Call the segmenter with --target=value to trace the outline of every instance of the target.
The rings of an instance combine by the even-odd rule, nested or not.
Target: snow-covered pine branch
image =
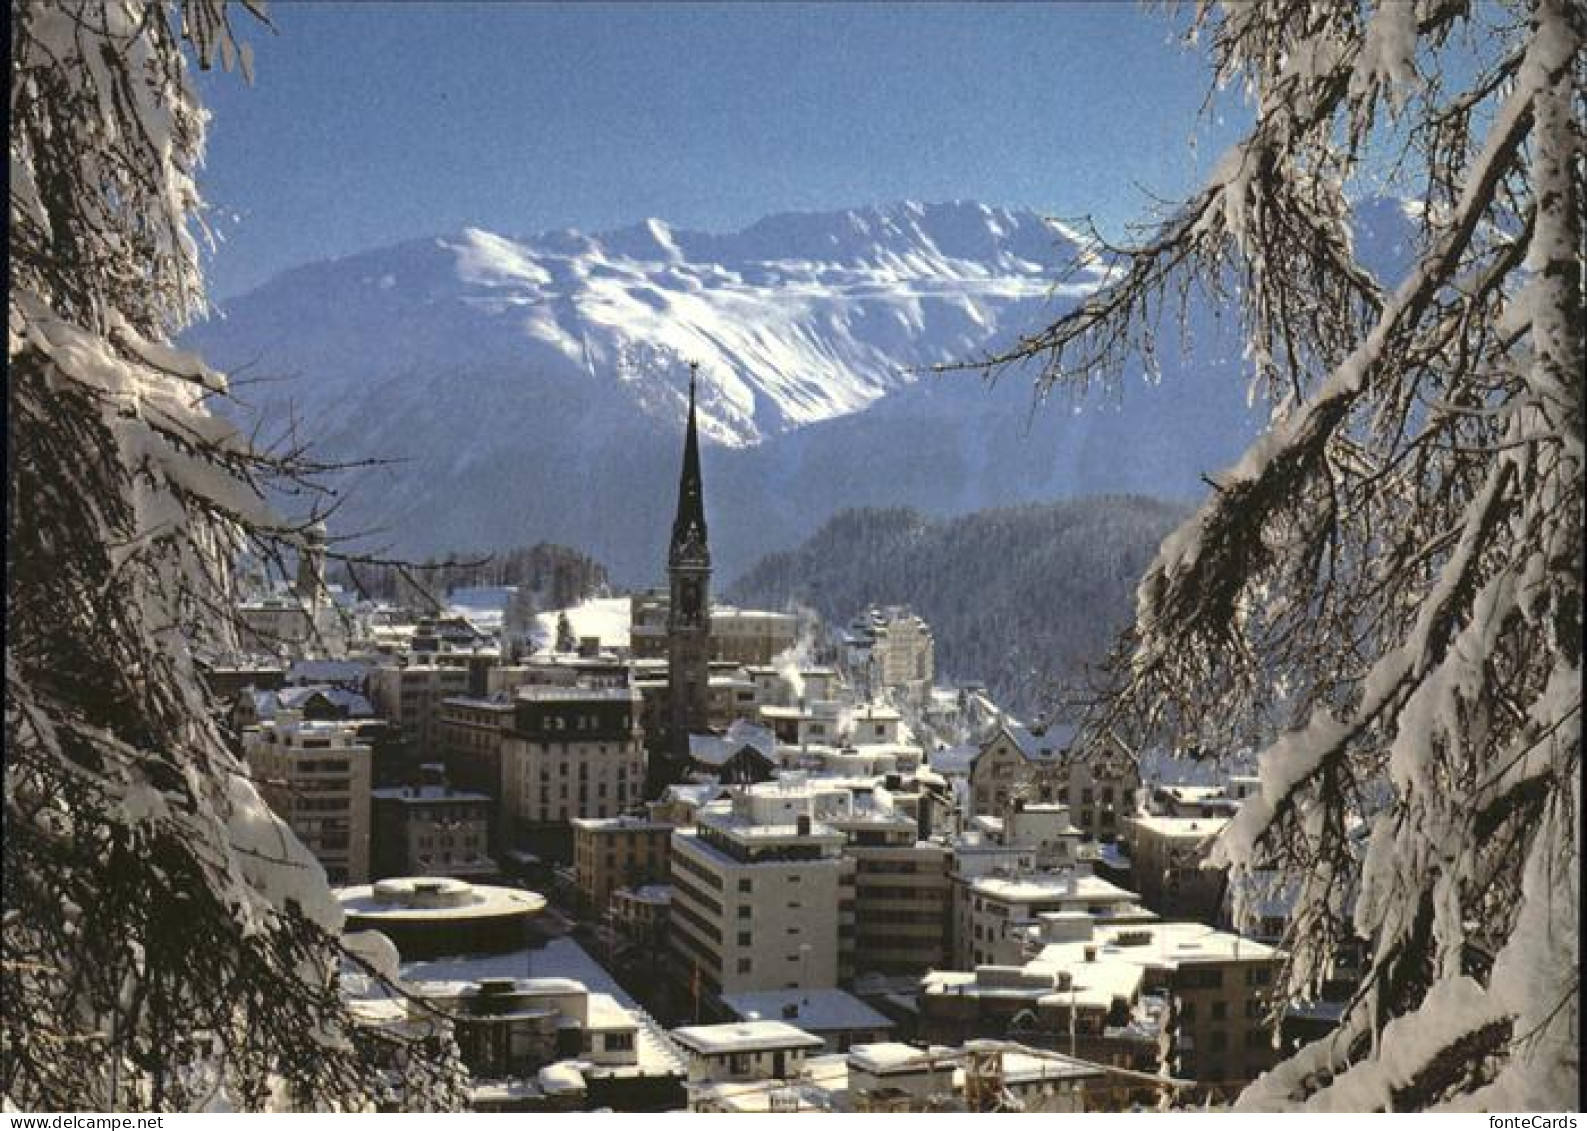
[[[1112,250],[1112,283],[992,365],[1039,360],[1046,383],[1084,383],[1151,349],[1156,315],[1175,294],[1198,285],[1239,309],[1254,381],[1272,404],[1272,425],[1161,550],[1138,590],[1137,616],[1094,730],[1130,735],[1132,744],[1233,751],[1259,740],[1262,787],[1221,840],[1218,859],[1238,872],[1282,867],[1300,882],[1287,987],[1306,997],[1352,935],[1368,943],[1367,976],[1339,1031],[1255,1082],[1245,1107],[1569,1109],[1577,1100],[1583,386],[1583,8],[1566,0],[1516,0],[1478,7],[1454,0],[1207,2],[1196,6],[1192,37],[1208,41],[1219,83],[1241,83],[1257,109],[1251,133],[1219,162],[1206,188],[1138,247]],[[1351,203],[1388,180],[1421,227],[1414,260],[1399,278],[1378,280],[1356,259]]]
[[[202,226],[194,174],[202,155],[206,114],[192,91],[184,42],[202,63],[248,64],[222,0],[165,5],[132,0],[15,1],[12,33],[6,694],[3,1095],[15,1109],[364,1108],[381,1095],[388,1063],[403,1062],[408,1106],[451,1105],[459,1098],[451,1061],[356,1025],[337,991],[341,913],[319,865],[260,798],[212,720],[194,660],[231,618],[230,564],[243,545],[266,549],[297,543],[302,527],[279,520],[263,503],[264,482],[314,468],[301,459],[263,454],[207,407],[226,383],[198,359],[170,347],[169,336],[204,306],[198,252]]]

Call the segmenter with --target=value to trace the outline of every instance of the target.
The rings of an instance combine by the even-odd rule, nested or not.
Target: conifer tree
[[[1272,404],[1272,425],[1161,550],[1138,589],[1136,623],[1092,733],[1129,736],[1132,746],[1230,751],[1257,742],[1262,789],[1221,837],[1216,858],[1239,873],[1281,867],[1301,885],[1287,946],[1291,997],[1313,993],[1342,944],[1359,936],[1371,958],[1337,1033],[1304,1049],[1246,1091],[1247,1108],[1569,1110],[1578,1102],[1581,595],[1583,455],[1583,5],[1565,0],[1517,0],[1475,5],[1455,0],[1263,0],[1196,7],[1192,33],[1209,47],[1219,84],[1243,84],[1255,106],[1255,123],[1195,196],[1130,247],[1096,246],[1113,280],[994,365],[1039,360],[1046,384],[1086,383],[1151,350],[1158,317],[1197,286],[1242,318],[1253,384]],[[1414,259],[1399,277],[1376,278],[1356,254],[1352,208],[1387,176],[1418,228]]]
[[[7,1109],[363,1108],[379,1102],[449,1107],[459,1100],[455,1059],[356,1024],[339,995],[341,910],[318,863],[264,804],[213,719],[198,665],[208,650],[225,647],[233,595],[229,566],[244,549],[275,557],[303,547],[311,523],[285,524],[263,503],[265,482],[314,470],[295,453],[262,454],[209,407],[227,392],[224,378],[169,341],[204,305],[198,242],[203,230],[194,175],[203,153],[206,115],[194,93],[189,63],[250,66],[222,0],[146,3],[141,0],[14,0],[11,9],[10,255],[7,418],[7,588],[3,985],[0,1078]]]

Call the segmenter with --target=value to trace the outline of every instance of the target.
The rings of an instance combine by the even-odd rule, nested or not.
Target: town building
[[[619,815],[642,803],[646,763],[639,693],[631,688],[525,687],[514,693],[511,729],[501,736],[499,797],[506,841],[550,859],[568,861],[572,851],[571,821],[577,817],[605,818]]]
[[[669,600],[667,615],[669,712],[666,748],[672,763],[667,777],[676,781],[689,755],[688,740],[690,733],[707,730],[710,646],[709,585],[711,569],[696,420],[696,367],[691,366],[688,414],[680,484],[668,558]]]
[[[1185,818],[1200,818],[1231,817],[1238,811],[1240,800],[1230,795],[1227,785],[1159,784],[1142,791],[1145,811],[1150,815]]]
[[[399,877],[341,889],[336,893],[346,916],[346,932],[378,931],[394,944],[402,960],[408,962],[452,955],[509,953],[533,944],[532,922],[548,905],[544,897],[533,892],[437,877]]]
[[[1082,853],[1081,839],[1084,834],[1070,823],[1068,806],[1049,802],[1028,803],[1022,799],[1016,799],[1003,819],[1002,838],[1008,845],[1033,849],[1036,867],[1041,870],[1054,870],[1072,867],[1079,863]]]
[[[706,805],[696,813],[696,828],[675,830],[672,840],[671,948],[679,973],[702,992],[717,996],[747,991],[836,986],[853,937],[853,862],[843,857],[844,833],[816,820],[816,793],[807,782],[786,777],[778,781],[734,789],[730,800]]]
[[[632,815],[572,818],[574,871],[580,906],[596,918],[605,915],[615,889],[667,883],[670,871],[670,846],[674,825]]]
[[[630,948],[642,949],[647,955],[660,955],[665,951],[673,890],[669,883],[614,888],[609,898],[610,924],[618,939]]]
[[[710,610],[709,663],[763,667],[798,644],[799,618],[792,614],[714,604]],[[630,643],[632,655],[637,659],[659,659],[668,656],[667,626],[671,599],[668,590],[650,589],[633,594],[630,599]]]
[[[1098,927],[1087,917],[1067,915],[1043,923],[1023,964],[986,964],[965,972],[934,971],[923,980],[920,998],[922,1038],[935,1041],[954,1041],[1017,1032],[1020,1041],[1125,1068],[1229,1087],[1250,1081],[1276,1063],[1271,1012],[1273,985],[1283,957],[1269,946],[1197,923],[1174,922]]]
[[[1228,818],[1172,817],[1137,815],[1126,821],[1125,836],[1134,880],[1145,903],[1165,917],[1181,917],[1216,922],[1223,902],[1226,871],[1204,866],[1216,837],[1228,825]]]
[[[1124,818],[1134,811],[1134,797],[1141,784],[1135,764],[1123,751],[1112,749],[1084,752],[1074,749],[1076,733],[1073,727],[1055,724],[1041,729],[1004,721],[981,748],[969,771],[972,813],[1001,816],[1020,798],[1030,802],[1056,802],[1068,806],[1073,824],[1091,838],[1111,841],[1122,834]]]
[[[422,762],[442,760],[444,756],[441,731],[442,704],[446,699],[482,693],[483,668],[477,680],[469,667],[435,662],[433,654],[427,659],[401,657],[384,661],[371,670],[369,676],[369,696],[376,713],[398,725],[414,745],[416,758]]]
[[[688,1081],[693,1084],[790,1079],[799,1075],[808,1056],[823,1049],[823,1040],[779,1019],[682,1027],[671,1031],[672,1039],[688,1052]]]
[[[484,881],[497,877],[500,868],[490,854],[490,826],[495,806],[494,798],[484,793],[452,789],[438,773],[424,784],[373,789],[371,796],[372,828],[371,877],[375,879],[411,876],[429,876]]]
[[[536,894],[514,890],[473,888],[472,907],[429,909],[434,945],[422,948],[429,957],[408,959],[409,943],[398,971],[402,993],[393,993],[361,974],[342,978],[355,1019],[400,1029],[409,1039],[435,1033],[438,1022],[452,1032],[468,1074],[469,1107],[476,1111],[672,1111],[684,1107],[685,1053],[571,937],[543,938],[532,929],[484,930],[504,901],[530,917],[545,903]],[[418,907],[405,920],[394,923],[359,919],[359,928],[403,931],[420,926],[425,907]],[[369,888],[343,900],[353,914],[369,911]],[[394,900],[399,906],[412,900],[412,894]],[[410,889],[427,881],[406,881]]]
[[[892,805],[890,796],[885,804],[857,797],[849,812],[828,815],[827,822],[844,835],[843,855],[853,861],[854,932],[852,965],[855,974],[918,975],[943,965],[949,957],[952,935],[952,894],[949,873],[950,855],[943,845],[920,839],[918,818]]]
[[[448,779],[460,788],[478,792],[500,799],[502,786],[502,752],[505,739],[512,730],[515,708],[509,693],[498,692],[487,698],[459,696],[443,700],[439,714],[441,752]],[[501,829],[496,829],[498,838],[494,843],[501,844]]]
[[[813,989],[796,989],[749,991],[724,996],[721,1003],[735,1019],[745,1022],[769,1020],[785,1022],[821,1039],[824,1053],[847,1052],[852,1046],[889,1039],[895,1023],[852,994],[837,988]]]
[[[775,775],[778,765],[776,735],[767,728],[740,720],[732,723],[722,735],[690,735],[690,772],[710,775],[725,783],[748,784],[770,780]]]
[[[1139,905],[1139,896],[1075,867],[1059,872],[1037,872],[977,876],[963,881],[966,890],[955,903],[960,915],[955,929],[955,956],[963,965],[1013,965],[1022,960],[1027,930],[1048,915],[1077,914],[1102,923],[1133,923],[1153,921],[1158,917]]]
[[[274,718],[244,733],[244,744],[249,769],[263,799],[289,826],[325,869],[327,879],[334,885],[366,882],[370,867],[370,836],[371,748],[357,738],[357,724],[349,721],[306,721],[294,710],[280,709]]]
[[[934,677],[934,643],[930,627],[922,618],[901,607],[872,608],[854,621],[844,639],[846,661],[868,696],[886,689],[895,690],[915,702],[924,703],[929,695]]]

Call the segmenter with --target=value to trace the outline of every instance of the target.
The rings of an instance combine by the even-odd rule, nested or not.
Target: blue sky
[[[208,264],[213,294],[224,299],[296,264],[471,225],[510,235],[563,227],[602,230],[657,216],[682,227],[732,230],[771,212],[841,208],[900,200],[974,199],[1069,217],[1088,212],[1112,230],[1150,205],[1143,189],[1170,198],[1191,190],[1245,117],[1233,100],[1198,118],[1208,79],[1201,58],[1179,45],[1169,16],[1126,1],[1038,4],[303,4],[271,3],[275,34],[237,14],[255,54],[255,84],[221,72],[202,77],[200,88],[214,115],[203,187],[223,242]]]

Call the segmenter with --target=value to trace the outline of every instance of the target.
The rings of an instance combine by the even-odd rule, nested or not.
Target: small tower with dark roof
[[[670,751],[678,766],[686,765],[689,755],[689,733],[705,731],[708,716],[710,555],[704,509],[696,415],[697,364],[691,363],[688,415],[676,513],[673,526],[668,561],[670,604],[667,626],[668,654]]]

